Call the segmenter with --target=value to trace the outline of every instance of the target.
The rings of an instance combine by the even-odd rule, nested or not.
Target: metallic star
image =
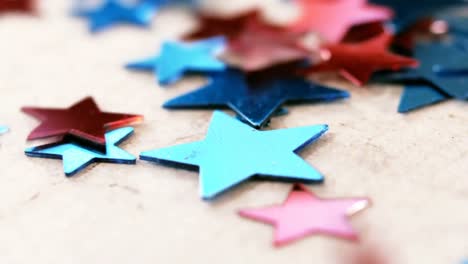
[[[104,0],[103,4],[98,8],[93,10],[78,8],[74,12],[76,16],[84,17],[89,19],[89,28],[91,32],[97,32],[108,28],[118,23],[122,23],[133,24],[139,26],[148,26],[159,8],[167,2],[166,0],[157,0],[145,2],[145,1],[136,4],[132,6],[126,6],[119,0]]]
[[[266,131],[255,130],[241,122],[217,110],[213,116],[206,138],[201,141],[190,143],[144,152],[140,155],[141,159],[169,165],[175,165],[187,168],[199,168],[200,174],[200,196],[205,199],[210,199],[227,190],[254,176],[259,176],[265,178],[275,178],[279,180],[296,180],[316,182],[322,182],[324,177],[303,160],[296,153],[319,138],[328,129],[328,125],[319,125],[289,129]]]
[[[322,52],[323,62],[308,69],[306,73],[312,73],[328,71],[337,71],[345,78],[354,84],[360,86],[366,84],[374,72],[382,70],[398,70],[407,67],[415,67],[419,63],[414,59],[394,54],[388,51],[393,36],[388,33],[383,33],[372,39],[358,43],[351,43],[333,44],[324,46]]]
[[[370,202],[368,198],[324,199],[318,198],[303,185],[296,184],[285,202],[281,205],[257,209],[244,209],[239,212],[241,216],[274,225],[275,227],[274,244],[278,247],[310,235],[321,234],[325,234],[352,240],[356,240],[358,236],[348,221],[348,217],[366,208]]]
[[[136,164],[136,158],[132,155],[121,149],[116,146],[130,136],[134,130],[130,127],[126,127],[115,130],[106,133],[106,154],[103,154],[82,146],[75,142],[66,140],[59,142],[31,148],[25,150],[26,155],[32,157],[37,157],[59,159],[63,159],[63,168],[66,176],[72,176],[92,163],[97,162],[101,162],[125,164]]]
[[[418,109],[431,105],[444,101],[451,99],[451,97],[445,94],[435,87],[434,87],[429,84],[420,84],[418,85],[414,84],[410,84],[405,86],[404,91],[401,98],[399,107],[397,112],[404,113],[409,112]]]
[[[212,72],[226,70],[226,64],[216,58],[216,55],[224,49],[225,41],[223,37],[219,37],[191,43],[165,42],[159,55],[151,58],[127,64],[127,69],[140,70],[150,70],[154,71],[161,84],[168,84],[179,80],[182,76],[188,72]]]
[[[66,109],[28,107],[23,107],[22,111],[39,119],[43,122],[28,135],[28,140],[38,139],[56,136],[63,136],[67,134],[75,137],[105,151],[105,132],[114,129],[128,125],[142,120],[144,116],[138,115],[104,112],[101,111],[91,97],[88,97]]]
[[[296,77],[283,77],[279,75],[273,78],[268,76],[264,77],[261,73],[253,80],[248,80],[248,76],[238,70],[231,69],[218,74],[212,74],[209,84],[194,91],[168,101],[163,106],[169,109],[219,108],[220,107],[227,107],[236,112],[240,118],[252,126],[257,128],[265,126],[272,115],[273,115],[280,109],[283,104],[288,103],[319,102],[324,101],[328,102],[349,97],[348,92],[330,88],[316,84],[302,78]]]
[[[381,21],[385,21],[391,19],[392,15],[392,11],[388,8],[381,6],[367,4],[367,0],[297,0],[301,8],[301,15],[298,20],[293,22],[289,27],[294,32],[318,32],[327,42],[336,43],[341,41],[352,26]]]

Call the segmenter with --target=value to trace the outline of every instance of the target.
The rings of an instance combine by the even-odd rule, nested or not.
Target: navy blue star
[[[406,85],[399,104],[398,112],[403,113],[409,112],[418,109],[441,102],[450,99],[451,97],[443,93],[436,88],[428,84],[424,85],[425,84],[413,85]]]
[[[254,84],[248,82],[245,74],[238,70],[230,69],[221,73],[213,74],[209,84],[197,90],[173,99],[164,104],[164,108],[174,109],[211,108],[228,107],[237,113],[241,119],[256,128],[264,126],[268,122],[269,118],[277,112],[284,103],[303,102],[330,101],[349,97],[349,93],[345,91],[330,88],[312,83],[297,77],[287,77],[267,80]]]
[[[160,0],[144,1],[132,6],[127,6],[123,4],[118,0],[104,0],[104,3],[96,9],[92,10],[77,8],[74,13],[78,16],[89,18],[89,27],[91,32],[97,32],[110,27],[117,23],[127,23],[145,27],[149,25],[157,10],[168,2],[165,0]]]

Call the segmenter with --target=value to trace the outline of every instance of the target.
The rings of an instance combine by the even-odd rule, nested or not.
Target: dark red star
[[[360,86],[366,84],[374,72],[382,70],[399,70],[406,67],[414,67],[418,66],[418,62],[411,58],[394,54],[388,51],[389,46],[392,41],[392,35],[386,32],[374,38],[361,43],[351,43],[335,44],[324,46],[321,52],[321,56],[324,61],[317,65],[311,67],[305,72],[312,73],[330,71],[336,71],[345,78],[355,84]]]
[[[416,39],[421,38],[425,38],[434,39],[444,35],[448,32],[449,28],[448,24],[444,21],[440,20],[436,20],[432,18],[424,18],[411,25],[406,28],[401,32],[395,36],[394,43],[395,47],[402,49],[407,52],[412,52]]]
[[[184,36],[183,39],[188,40],[196,40],[203,39],[216,36],[224,36],[229,39],[237,36],[241,32],[243,31],[246,24],[249,20],[253,18],[257,18],[261,17],[260,11],[255,9],[250,11],[232,16],[223,16],[207,14],[199,14],[199,25],[197,29]]]
[[[362,42],[373,38],[385,32],[386,30],[384,23],[380,22],[375,22],[373,23],[369,23],[352,27],[347,33],[345,37],[343,38],[342,42],[349,43]]]
[[[102,112],[91,97],[88,97],[66,109],[27,107],[23,107],[22,111],[39,119],[43,122],[28,135],[28,140],[39,139],[49,137],[70,135],[99,147],[105,147],[105,135],[106,131],[115,129],[144,119],[141,115],[137,115],[116,113]]]
[[[276,64],[280,64],[307,58],[312,54],[310,50],[300,43],[301,39],[300,35],[291,33],[282,27],[265,23],[257,17],[252,17],[246,21],[244,30],[228,41],[227,49],[225,54],[229,57],[233,57],[240,60],[238,67],[246,71],[257,71],[271,66]]]
[[[36,8],[35,1],[33,0],[0,0],[0,13],[9,12],[25,12],[34,13]]]
[[[366,0],[297,0],[301,8],[301,14],[298,20],[294,22],[290,25],[290,29],[295,32],[318,32],[327,42],[337,43],[341,41],[352,26],[375,22],[385,21],[391,19],[393,15],[391,9],[381,6],[368,4]]]

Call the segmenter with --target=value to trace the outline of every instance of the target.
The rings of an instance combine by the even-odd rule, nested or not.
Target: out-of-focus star
[[[0,14],[8,12],[17,12],[34,13],[36,10],[36,0],[0,0]]]
[[[328,129],[328,125],[320,125],[268,131],[261,131],[253,129],[247,125],[217,110],[213,116],[206,138],[201,141],[190,143],[144,152],[140,155],[141,159],[174,166],[179,166],[187,168],[199,168],[200,174],[200,195],[205,199],[210,199],[254,176],[269,178],[275,178],[279,180],[293,180],[319,182],[323,181],[323,176],[308,164],[296,153],[318,139]]]
[[[405,113],[425,107],[444,101],[448,100],[452,98],[435,87],[429,84],[411,84],[405,85],[403,93],[399,105],[398,112]]]
[[[31,148],[25,150],[26,155],[32,157],[37,157],[58,159],[62,159],[64,172],[66,176],[72,176],[92,163],[97,162],[101,162],[125,164],[135,164],[136,158],[132,155],[116,146],[131,135],[134,129],[130,127],[126,127],[115,130],[106,133],[106,150],[105,154],[86,148],[75,142],[66,140],[59,142]]]
[[[345,78],[352,82],[353,84],[361,86],[367,83],[374,72],[382,70],[391,70],[395,71],[408,67],[414,67],[418,65],[417,61],[411,58],[406,57],[391,53],[388,49],[391,43],[392,37],[389,33],[384,33],[372,39],[359,43],[351,43],[333,44],[324,46],[321,53],[324,60],[322,63],[311,67],[305,72],[310,73],[332,71],[336,71]]]
[[[365,198],[327,199],[321,199],[317,197],[311,192],[307,190],[304,185],[296,184],[284,203],[280,205],[257,209],[244,209],[239,212],[241,216],[258,221],[267,223],[275,226],[274,245],[281,246],[310,235],[323,234],[329,235],[351,240],[356,240],[357,236],[356,232],[350,224],[348,218],[352,215],[366,208],[370,203],[369,199]]]
[[[5,133],[9,131],[7,130],[9,130],[7,126],[1,125],[0,126],[0,135]]]
[[[226,68],[226,64],[215,57],[224,49],[225,41],[223,37],[219,37],[191,43],[165,42],[159,55],[151,58],[127,64],[127,69],[140,70],[149,70],[154,71],[161,84],[168,84],[179,80],[185,73],[196,72],[201,72],[201,73],[221,71]]]
[[[336,43],[341,41],[352,26],[374,22],[385,21],[391,19],[393,14],[390,8],[368,4],[366,0],[297,0],[301,8],[301,16],[288,27],[294,32],[318,32],[327,42]]]

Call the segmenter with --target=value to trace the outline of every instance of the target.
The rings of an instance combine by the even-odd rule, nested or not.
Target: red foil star
[[[393,54],[387,50],[392,41],[392,35],[386,32],[366,42],[335,44],[324,46],[321,52],[321,56],[324,61],[317,65],[313,66],[305,72],[310,73],[335,71],[354,84],[361,86],[367,83],[373,73],[380,70],[399,70],[406,67],[417,67],[419,62],[411,58]]]
[[[348,217],[366,208],[370,203],[369,199],[365,198],[329,199],[322,199],[318,198],[301,184],[296,184],[286,200],[282,205],[274,206],[258,209],[249,209],[240,211],[240,215],[251,219],[271,224],[275,226],[274,244],[279,246],[304,237],[308,235],[321,234],[325,234],[353,240],[357,240],[357,235],[349,222]]]
[[[239,67],[246,71],[255,71],[270,67],[272,65],[285,63],[309,57],[312,52],[300,43],[300,35],[287,32],[285,28],[278,26],[267,24],[256,16],[250,18],[245,25],[244,30],[230,40],[225,54],[229,57],[233,57],[240,60]]]
[[[34,13],[36,8],[35,1],[33,0],[0,0],[0,13],[11,12],[23,12]]]
[[[43,122],[28,135],[28,140],[38,139],[55,136],[61,136],[70,135],[82,140],[93,145],[98,148],[105,150],[105,132],[111,130],[139,121],[143,119],[142,115],[137,115],[116,113],[102,112],[91,97],[88,97],[66,109],[27,107],[23,107],[22,111],[39,119]]]
[[[337,43],[341,41],[352,26],[374,22],[385,21],[391,19],[393,15],[391,9],[381,6],[367,4],[367,0],[297,0],[301,8],[301,15],[298,20],[294,22],[290,25],[290,29],[295,32],[318,32],[327,42]]]
[[[253,18],[258,19],[261,17],[259,10],[254,9],[254,10],[228,17],[224,16],[215,15],[207,14],[203,14],[199,15],[199,25],[196,30],[184,36],[183,39],[188,40],[196,40],[208,38],[216,36],[223,36],[230,39],[239,35],[244,29],[248,21]]]

